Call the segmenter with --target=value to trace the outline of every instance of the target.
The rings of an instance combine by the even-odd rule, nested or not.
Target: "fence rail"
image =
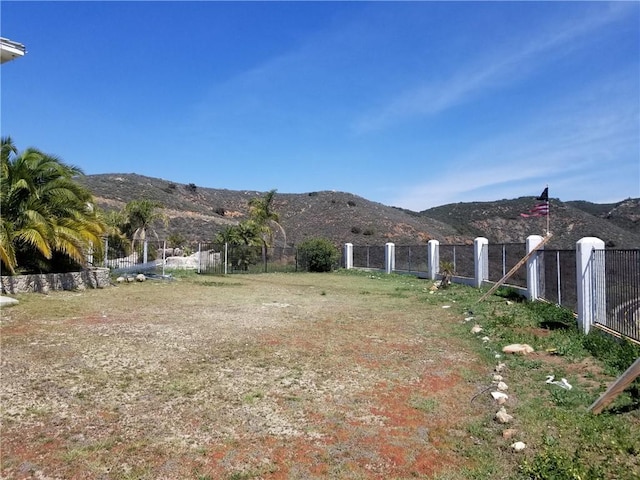
[[[605,316],[594,316],[596,325],[612,332],[640,341],[640,250],[593,250],[592,255],[592,260],[595,264],[604,265],[605,269],[594,269],[592,281],[596,302],[604,302]],[[599,304],[594,304],[594,310],[598,310]]]

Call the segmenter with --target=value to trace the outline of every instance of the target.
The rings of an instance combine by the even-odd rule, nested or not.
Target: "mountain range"
[[[445,244],[469,244],[477,236],[485,237],[492,243],[523,243],[528,235],[545,235],[547,228],[546,217],[523,218],[520,214],[529,212],[539,202],[533,196],[487,202],[469,202],[444,205],[418,212],[381,204],[350,193],[334,191],[318,191],[303,193],[276,193],[273,206],[286,233],[286,245],[295,245],[310,237],[325,237],[339,245],[349,242],[355,245],[383,245],[389,241],[399,245],[421,245],[434,238]],[[210,242],[217,232],[248,217],[248,200],[262,196],[265,192],[208,188],[133,174],[101,174],[78,177],[79,182],[91,191],[98,206],[106,210],[119,209],[133,199],[147,199],[158,202],[168,220],[167,226],[160,224],[155,226],[158,237],[165,238],[171,234],[180,234],[189,242]],[[548,245],[555,249],[573,249],[580,238],[593,236],[602,239],[609,248],[640,249],[640,198],[630,198],[616,203],[598,204],[585,201],[562,202],[550,197],[549,229],[553,235]],[[275,238],[274,245],[284,245],[284,238]]]

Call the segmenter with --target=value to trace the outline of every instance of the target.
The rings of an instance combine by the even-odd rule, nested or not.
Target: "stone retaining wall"
[[[94,268],[77,272],[7,276],[0,276],[0,282],[3,293],[12,294],[32,292],[42,293],[46,293],[53,290],[83,290],[89,288],[102,288],[110,286],[109,268]]]

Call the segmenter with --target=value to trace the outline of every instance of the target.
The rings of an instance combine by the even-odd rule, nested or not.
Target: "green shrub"
[[[550,329],[566,329],[577,328],[577,322],[572,311],[566,308],[556,305],[544,302],[530,302],[525,305],[533,313],[538,322],[539,326]]]
[[[595,357],[602,361],[611,374],[618,375],[627,370],[640,355],[640,346],[636,345],[625,338],[619,340],[604,333],[596,330],[591,330],[588,335],[584,336],[582,341],[584,348],[590,352]]]
[[[522,294],[521,294],[519,290],[513,287],[499,287],[495,294],[506,299],[517,302],[524,302],[527,298]]]
[[[298,247],[298,262],[302,269],[311,272],[328,272],[337,267],[340,254],[339,250],[328,240],[324,238],[313,238],[303,241]]]

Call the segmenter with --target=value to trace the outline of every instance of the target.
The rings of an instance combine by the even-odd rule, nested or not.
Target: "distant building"
[[[21,57],[26,53],[26,49],[24,45],[10,40],[2,37],[0,37],[0,63],[4,63],[14,59]]]

